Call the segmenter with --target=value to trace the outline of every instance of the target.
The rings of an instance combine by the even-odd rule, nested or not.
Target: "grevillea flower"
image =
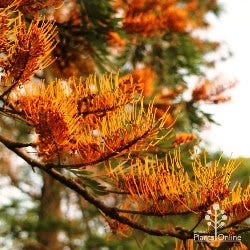
[[[15,87],[24,82],[28,80],[38,69],[42,69],[46,67],[52,63],[52,59],[50,54],[53,49],[55,45],[55,29],[52,23],[43,21],[36,20],[31,22],[27,30],[26,25],[22,18],[22,14],[18,13],[18,16],[12,20],[8,21],[9,35],[7,38],[9,46],[6,50],[6,58],[1,61],[0,65],[4,70],[5,76],[6,74],[5,84],[11,86],[11,88]]]
[[[17,7],[20,11],[24,13],[28,13],[37,14],[40,10],[51,7],[57,5],[59,5],[59,3],[62,3],[62,0],[13,0],[0,0],[0,8],[5,8],[9,6]]]
[[[21,92],[17,92],[15,99],[18,101],[13,101],[13,104],[20,113],[35,129],[36,134],[38,135],[38,139],[36,143],[38,147],[38,155],[42,157],[45,161],[49,161],[57,159],[60,160],[64,153],[70,153],[72,150],[72,144],[74,140],[73,136],[75,133],[76,129],[79,125],[78,120],[75,116],[77,110],[72,99],[68,97],[67,88],[62,82],[59,81],[55,83],[50,83],[46,88],[44,84],[32,83],[25,85]]]
[[[54,36],[55,38],[55,29],[52,23],[43,21],[33,21],[27,29],[20,13],[15,22],[14,27],[14,36],[13,38],[14,42],[12,46],[9,50],[9,54],[6,61],[2,65],[7,75],[12,77],[15,82],[24,82],[29,79],[31,75],[33,75],[36,70],[44,68],[51,64],[53,60],[50,56],[50,54],[53,49],[55,45]]]
[[[179,133],[181,134],[176,134],[176,137],[173,143],[174,146],[178,146],[182,144],[186,144],[192,141],[197,139],[196,135],[192,133]]]
[[[114,181],[114,185],[121,190],[131,193],[129,197],[136,204],[141,211],[148,211],[158,213],[175,213],[191,211],[196,212],[207,208],[216,201],[222,200],[229,195],[229,178],[231,174],[236,167],[233,162],[229,162],[221,167],[219,167],[219,162],[212,162],[207,166],[202,165],[201,161],[196,159],[192,166],[192,173],[188,173],[180,161],[180,157],[177,152],[173,157],[166,158],[166,162],[160,162],[156,159],[143,158],[143,160],[137,159],[135,163],[131,165],[121,164],[113,170],[111,166],[108,170],[108,174]]]
[[[165,124],[166,114],[158,121],[155,120],[152,110],[152,105],[146,110],[144,110],[143,106],[137,108],[137,102],[131,107],[131,111],[124,109],[110,115],[105,116],[102,121],[94,132],[93,137],[93,142],[90,144],[86,139],[85,133],[82,133],[83,136],[78,136],[78,141],[76,149],[81,158],[81,160],[87,164],[91,165],[99,163],[115,157],[134,152],[139,152],[143,149],[146,150],[156,144],[161,140],[168,135],[169,131],[161,137],[157,135],[159,131],[163,126]]]
[[[232,223],[233,222],[237,220],[243,220],[249,217],[250,213],[250,183],[244,190],[240,184],[236,185],[235,185],[229,196],[223,201],[222,206]]]
[[[146,0],[136,1],[134,0],[129,3],[126,13],[125,11],[125,17],[123,22],[123,26],[125,30],[129,33],[138,33],[144,36],[158,35],[167,31],[174,31],[181,32],[185,31],[188,25],[188,17],[186,9],[181,7],[177,5],[176,1],[172,0],[157,1],[150,0]]]
[[[154,89],[153,86],[156,76],[154,71],[149,67],[143,67],[145,68],[137,69],[136,69],[132,72],[131,73],[135,83],[136,82],[137,82],[142,85],[141,86],[142,90],[142,94],[145,96],[150,96],[153,92]]]
[[[125,40],[121,38],[121,37],[117,32],[111,31],[109,33],[108,31],[108,35],[107,37],[108,43],[111,47],[115,47],[122,48],[125,46]]]
[[[12,92],[9,97],[13,106],[19,113],[24,118],[34,127],[38,137],[37,143],[39,156],[48,161],[63,160],[70,156],[75,162],[92,165],[105,161],[113,157],[131,153],[135,151],[139,152],[142,148],[146,149],[152,147],[162,139],[168,135],[170,129],[162,136],[156,135],[164,126],[167,114],[164,114],[161,119],[156,121],[152,103],[146,109],[143,105],[143,101],[141,97],[136,100],[131,99],[134,93],[124,91],[118,76],[113,77],[105,75],[98,79],[94,76],[91,76],[84,81],[72,78],[67,81],[57,81],[49,83],[47,87],[45,83],[28,83]]]
[[[9,45],[8,44],[8,37],[7,39],[9,28],[9,17],[7,12],[5,8],[4,10],[0,10],[0,28],[1,32],[0,37],[0,53],[6,53],[8,49]]]
[[[72,95],[74,96],[77,103],[78,115],[81,116],[82,123],[88,124],[94,129],[100,124],[104,116],[109,115],[118,110],[124,110],[125,106],[133,103],[136,92],[136,84],[131,77],[127,78],[125,83],[119,75],[113,76],[112,74],[108,75],[105,75],[98,77],[91,75],[84,81],[80,85],[78,82],[70,81],[71,86],[72,90]]]
[[[199,82],[193,90],[192,93],[192,99],[195,101],[203,101],[211,103],[218,103],[225,102],[229,100],[230,100],[230,96],[226,95],[226,91],[231,88],[235,86],[235,83],[223,84],[218,84],[216,81],[214,82],[208,80],[204,80],[200,82]]]
[[[133,76],[131,73],[129,74],[128,74],[119,78],[119,87],[125,95],[132,96],[134,96],[134,92],[139,93],[142,91],[143,86],[141,82],[138,82],[134,81]]]

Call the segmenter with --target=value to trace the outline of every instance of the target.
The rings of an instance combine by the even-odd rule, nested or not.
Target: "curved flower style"
[[[227,197],[230,191],[229,186],[229,178],[237,166],[234,162],[229,162],[221,167],[219,167],[219,161],[210,163],[209,165],[203,165],[199,159],[196,158],[192,166],[192,171],[187,171],[181,163],[179,154],[177,152],[174,156],[167,157],[165,162],[161,162],[157,159],[137,159],[135,163],[131,165],[121,164],[114,169],[110,166],[108,170],[108,174],[114,181],[114,185],[121,190],[129,193],[131,195],[127,198],[132,200],[132,203],[137,204],[138,210],[163,214],[170,213],[184,213],[190,211],[197,213],[207,209],[215,200],[220,201]]]
[[[160,120],[156,121],[151,103],[147,109],[144,109],[141,96],[138,100],[133,99],[134,92],[127,92],[127,86],[132,86],[131,77],[124,86],[124,81],[120,81],[117,75],[115,77],[104,75],[98,79],[93,75],[84,81],[71,78],[67,81],[60,81],[52,82],[47,86],[43,83],[27,83],[23,88],[12,93],[12,104],[22,117],[28,121],[35,129],[35,131],[38,135],[38,139],[37,143],[39,156],[45,161],[52,161],[57,158],[60,163],[66,157],[72,156],[76,162],[80,162],[86,165],[92,165],[109,159],[110,158],[142,149],[146,150],[165,136],[158,137],[157,134],[163,127],[168,114],[164,114]],[[145,142],[149,144],[145,148]]]
[[[45,68],[53,62],[53,60],[50,55],[56,44],[55,39],[56,33],[55,28],[51,22],[47,22],[43,20],[33,20],[27,29],[21,13],[17,13],[17,18],[11,18],[6,11],[1,14],[1,26],[3,26],[3,32],[0,37],[0,43],[3,44],[2,52],[4,52],[0,59],[0,65],[3,69],[4,75],[3,79],[4,85],[2,97],[8,94],[12,89],[30,79],[30,78],[37,70]]]
[[[10,6],[14,7],[18,7],[17,8],[24,13],[29,13],[36,14],[41,10],[50,7],[58,5],[60,3],[62,3],[62,0],[14,0],[14,2],[11,0],[0,0],[0,8],[5,8]]]

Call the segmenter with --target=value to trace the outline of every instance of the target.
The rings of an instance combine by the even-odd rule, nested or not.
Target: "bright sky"
[[[229,155],[250,157],[250,27],[250,0],[243,0],[239,1],[233,0],[221,0],[221,2],[224,7],[224,11],[219,20],[213,19],[213,27],[209,33],[209,37],[225,42],[227,46],[233,53],[233,57],[228,60],[217,65],[215,74],[223,75],[226,79],[233,80],[238,79],[238,84],[236,88],[232,90],[232,101],[229,103],[206,108],[206,111],[213,113],[216,121],[222,125],[220,126],[213,125],[210,130],[206,130],[202,135],[210,141],[212,150],[218,149]]]

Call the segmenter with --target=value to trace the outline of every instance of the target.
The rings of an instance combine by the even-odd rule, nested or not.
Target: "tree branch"
[[[33,143],[27,143],[15,142],[7,138],[0,135],[0,140],[5,146],[9,148],[9,147],[12,148],[20,148],[29,147],[29,146],[33,147],[36,145]]]
[[[241,234],[242,233],[249,232],[250,231],[250,227],[246,227],[248,228],[243,228],[235,231],[236,234]]]
[[[32,158],[20,149],[14,147],[10,140],[5,138],[4,136],[0,135],[0,141],[9,149],[15,153],[30,165],[33,167],[37,167],[45,172],[58,181],[63,184],[77,193],[87,201],[96,207],[100,210],[107,216],[123,224],[125,224],[135,229],[142,231],[151,235],[160,236],[170,236],[182,239],[192,238],[192,233],[184,229],[179,229],[181,228],[175,229],[175,228],[167,230],[153,229],[145,226],[139,223],[135,222],[128,218],[119,214],[116,210],[116,208],[106,206],[105,204],[97,199],[89,193],[79,184],[75,180],[71,178],[66,177],[59,172],[54,169],[48,168],[46,164],[42,163],[37,160]]]
[[[143,210],[142,211],[136,210],[128,210],[116,208],[116,211],[120,213],[135,214],[149,216],[154,216],[161,217],[175,215],[185,215],[190,214],[193,212],[189,210],[190,211],[185,211],[176,213],[172,212],[158,212]]]
[[[65,164],[65,165],[49,163],[47,164],[46,165],[47,168],[53,168],[57,169],[66,168],[79,168],[98,164],[106,161],[121,154],[123,151],[127,150],[133,146],[138,142],[143,139],[146,138],[151,131],[151,128],[146,131],[140,136],[136,138],[135,138],[128,143],[120,147],[115,151],[112,152],[106,155],[95,160],[83,163],[75,164]]]

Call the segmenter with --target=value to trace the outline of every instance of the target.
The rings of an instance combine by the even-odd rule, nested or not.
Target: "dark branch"
[[[12,148],[20,148],[29,147],[29,146],[33,147],[36,145],[33,143],[27,143],[15,142],[2,136],[0,136],[0,140],[5,146],[9,148],[9,147]]]
[[[119,105],[116,105],[104,108],[97,109],[84,111],[82,112],[78,112],[78,115],[86,116],[92,114],[94,114],[98,116],[98,115],[103,114],[108,112],[113,111],[125,106],[127,104],[131,102],[131,100],[130,100],[127,102],[123,103]]]
[[[178,213],[174,212],[162,212],[142,210],[143,211],[135,210],[128,210],[116,208],[116,211],[120,213],[135,214],[149,216],[153,216],[162,217],[172,215],[185,215],[193,213],[191,212],[193,211],[188,211],[176,212]]]
[[[241,234],[242,233],[249,232],[250,231],[250,227],[246,227],[248,228],[243,228],[235,231],[236,234]]]
[[[159,236],[170,236],[182,239],[192,238],[192,234],[186,230],[182,229],[171,229],[167,230],[153,229],[145,226],[139,223],[135,222],[128,218],[124,216],[122,216],[117,212],[115,208],[110,207],[106,206],[103,202],[100,201],[90,194],[79,184],[73,179],[65,177],[59,172],[54,169],[47,168],[47,165],[40,162],[32,158],[20,149],[14,147],[10,140],[5,138],[4,136],[0,135],[0,141],[9,149],[15,153],[30,165],[33,167],[37,167],[45,172],[58,181],[63,184],[77,193],[87,201],[102,211],[104,214],[112,219],[116,220],[123,224],[125,224],[131,227],[152,235]]]

